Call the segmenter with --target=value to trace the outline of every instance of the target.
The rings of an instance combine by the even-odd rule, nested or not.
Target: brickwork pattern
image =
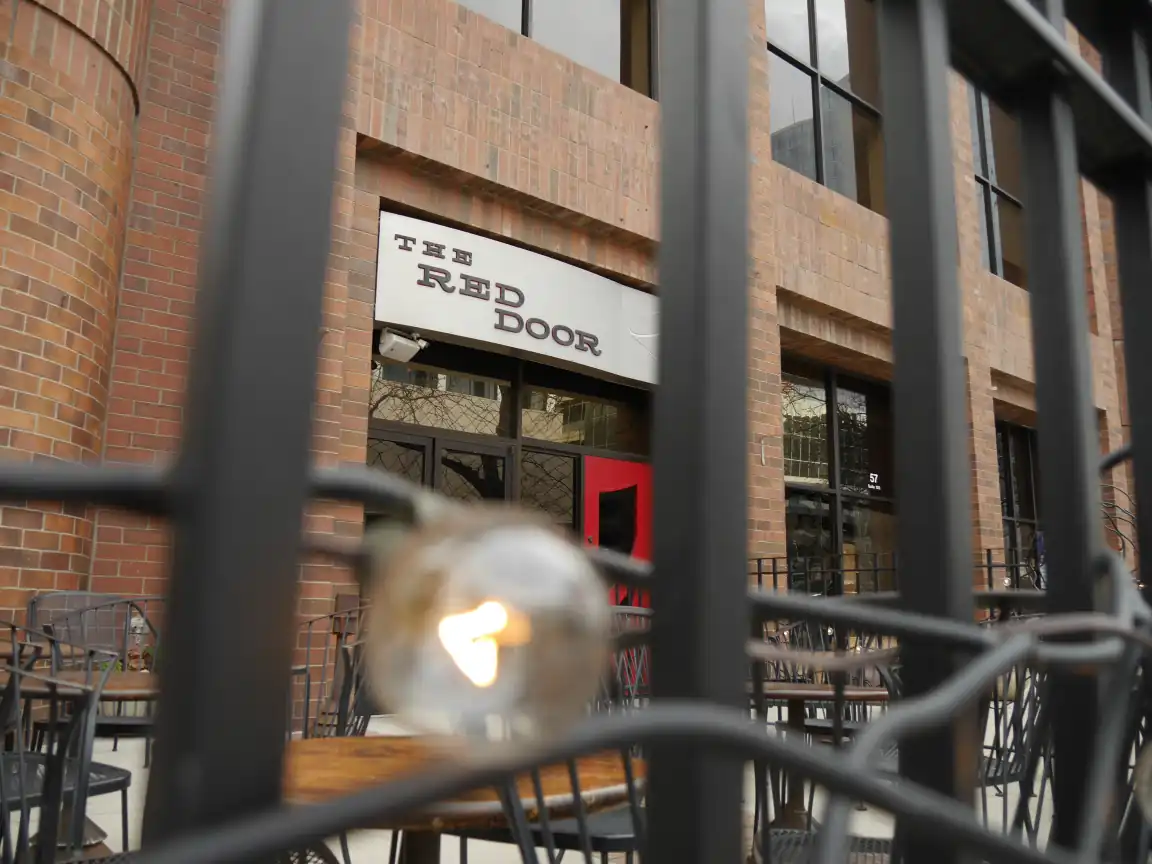
[[[189,356],[207,163],[223,9],[222,0],[154,0],[152,11],[152,32],[143,66],[143,81],[118,324],[115,342],[104,457],[113,462],[151,463],[169,458],[178,445]],[[160,592],[166,572],[168,534],[163,522],[114,511],[99,512],[91,580],[91,590],[128,594]]]
[[[171,457],[180,434],[225,0],[22,0],[17,42],[0,54],[0,193],[3,203],[0,374],[0,446],[14,453],[146,463]],[[571,261],[646,290],[655,290],[659,171],[658,104],[448,0],[359,0],[332,212],[332,247],[325,284],[313,448],[318,464],[364,463],[378,220],[380,206],[399,208]],[[782,555],[785,536],[780,370],[783,350],[879,379],[891,378],[891,312],[887,222],[883,217],[773,162],[764,5],[749,0],[748,71],[750,84],[749,555]],[[964,84],[953,77],[951,101],[972,470],[974,547],[1002,546],[994,420],[1034,417],[1028,292],[991,275],[982,264]],[[8,508],[0,520],[0,610],[24,605],[5,591],[89,584],[95,590],[145,594],[162,589],[168,536],[160,524],[100,511],[94,529],[86,513]],[[1086,274],[1095,323],[1092,351],[1102,447],[1125,439],[1126,423],[1110,202],[1088,185],[1083,188]],[[317,560],[302,569],[301,611],[321,615],[350,583],[346,570]],[[318,502],[304,514],[307,532],[358,537],[363,516],[357,507]],[[127,225],[103,224],[101,267],[80,255],[81,234],[98,230],[97,219],[57,221],[91,198]],[[95,167],[74,165],[50,141],[61,128],[89,147],[106,142],[116,153]],[[43,534],[74,546],[66,565],[22,583]],[[0,0],[0,28],[9,31],[14,0]],[[50,359],[58,344],[75,352],[70,365]],[[44,156],[59,160],[63,174],[52,180]],[[140,100],[135,140],[129,139],[135,96]],[[125,177],[134,152],[130,194]],[[55,105],[67,95],[76,107]]]
[[[145,14],[136,2],[48,4],[2,0],[0,28],[12,37],[0,45],[0,256],[0,454],[9,459],[52,458],[75,461],[97,458],[101,453],[131,160],[135,101],[127,73],[89,35],[97,30],[131,55],[146,30]],[[88,572],[93,527],[87,507],[47,505],[0,507],[0,610],[21,611],[34,591],[79,587]]]

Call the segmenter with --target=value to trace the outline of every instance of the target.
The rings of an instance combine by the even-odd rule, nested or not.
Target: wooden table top
[[[291,740],[286,753],[284,792],[286,800],[295,804],[313,803],[361,791],[455,759],[452,753],[436,745],[435,739],[422,737],[372,736],[362,737]],[[495,789],[482,788],[431,808],[423,814],[407,817],[402,824],[383,824],[375,827],[419,831],[440,831],[503,826],[505,816]],[[607,752],[577,759],[581,796],[589,813],[627,803],[627,789],[622,756],[617,752]],[[541,782],[550,819],[572,816],[574,799],[566,764],[558,764],[541,769]],[[517,777],[517,787],[530,821],[537,817],[537,801],[530,776]],[[640,759],[632,760],[637,784],[642,785],[646,767]]]
[[[750,658],[770,663],[784,663],[819,671],[850,671],[881,666],[887,666],[897,662],[899,655],[899,647],[855,651],[812,650],[797,650],[778,645],[750,640],[745,649]]]
[[[777,700],[796,701],[834,701],[836,697],[836,689],[832,684],[822,683],[796,683],[784,681],[763,681],[764,695]],[[842,698],[847,702],[889,702],[889,694],[887,689],[883,687],[847,686],[843,689]],[[754,688],[754,684],[749,683],[750,689]]]
[[[101,701],[147,701],[159,697],[159,678],[155,673],[135,671],[115,672],[110,673],[101,694]],[[21,683],[21,691],[24,696],[35,698],[48,698],[52,693],[52,686],[46,682],[31,678],[25,678]],[[77,670],[68,670],[56,674],[53,678],[67,682],[74,682],[81,685],[92,685],[98,678],[100,672],[88,672]],[[7,680],[6,674],[2,680]]]

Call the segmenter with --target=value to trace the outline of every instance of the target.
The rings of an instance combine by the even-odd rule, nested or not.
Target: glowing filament
[[[491,686],[497,678],[498,656],[498,644],[494,637],[503,632],[508,625],[509,618],[506,610],[499,602],[487,601],[472,611],[446,616],[440,621],[438,630],[440,641],[461,672],[477,687],[485,688]]]

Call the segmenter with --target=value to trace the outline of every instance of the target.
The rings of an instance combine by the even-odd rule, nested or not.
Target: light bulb
[[[373,609],[367,625],[367,657],[370,679],[383,710],[395,712],[399,720],[424,731],[487,738],[546,735],[558,732],[583,713],[597,693],[607,662],[611,623],[608,589],[584,553],[548,524],[505,507],[447,508],[397,543],[396,531],[386,533],[382,546],[369,539],[369,549],[377,549],[369,592]]]

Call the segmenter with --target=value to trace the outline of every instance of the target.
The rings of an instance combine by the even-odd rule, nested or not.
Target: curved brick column
[[[53,457],[73,462],[100,457],[110,372],[110,359],[121,258],[123,254],[134,123],[138,104],[134,82],[146,37],[148,0],[0,0],[0,30],[12,36],[0,43],[0,458]],[[92,544],[92,518],[86,508],[31,504],[0,507],[0,610],[22,609],[33,591],[85,587]]]

